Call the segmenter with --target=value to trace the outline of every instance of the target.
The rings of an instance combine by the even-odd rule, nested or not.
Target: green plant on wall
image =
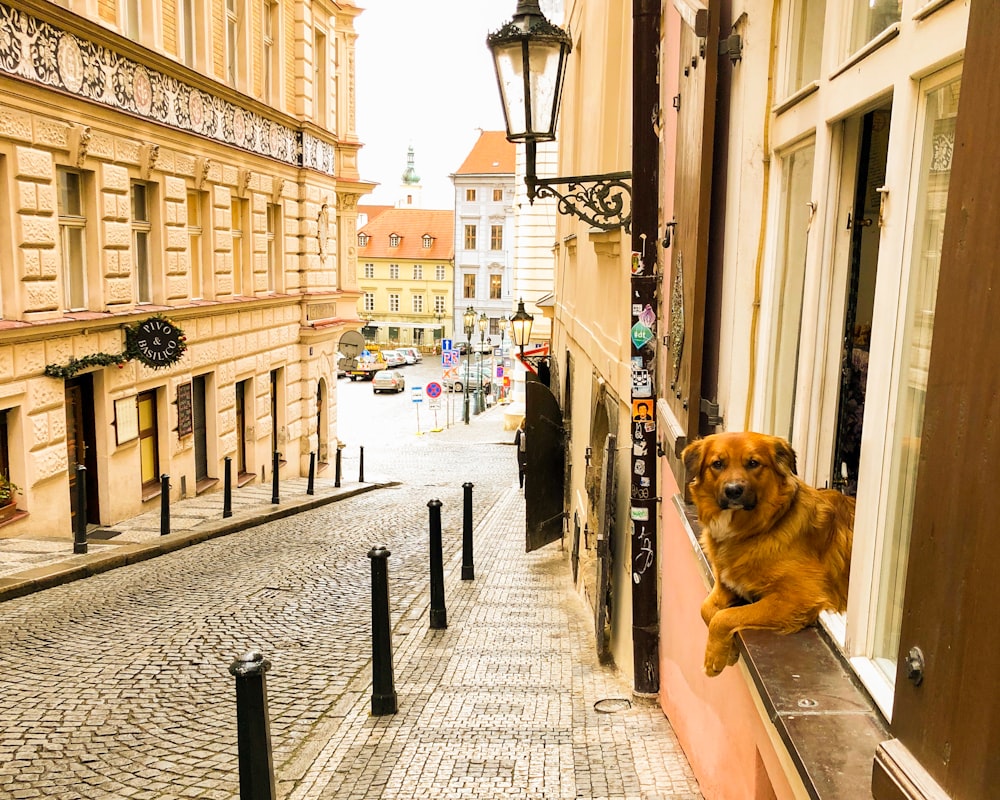
[[[78,358],[72,358],[65,364],[48,364],[43,372],[46,376],[63,379],[71,378],[83,370],[96,366],[105,367],[115,365],[121,368],[129,361],[136,360],[154,369],[169,367],[181,358],[187,348],[186,337],[181,329],[165,316],[155,315],[125,328],[125,349],[120,353],[94,353]]]
[[[0,474],[0,507],[14,501],[15,496],[20,493],[20,487],[15,484],[5,475]]]

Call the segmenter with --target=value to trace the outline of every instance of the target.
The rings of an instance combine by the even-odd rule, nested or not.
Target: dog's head
[[[684,449],[682,456],[691,481],[691,489],[701,517],[720,510],[736,510],[753,511],[762,503],[770,507],[780,504],[782,498],[788,494],[796,471],[796,456],[790,444],[782,438],[751,432],[733,432],[711,435],[694,442]]]

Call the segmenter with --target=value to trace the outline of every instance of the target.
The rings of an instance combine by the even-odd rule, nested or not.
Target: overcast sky
[[[486,37],[513,17],[517,0],[357,0],[364,10],[355,23],[358,34],[356,57],[357,127],[363,146],[359,158],[361,178],[381,184],[362,203],[393,205],[398,198],[409,145],[414,147],[416,171],[423,187],[423,207],[433,209],[454,209],[454,190],[449,176],[459,168],[479,136],[479,129],[504,130],[503,115]],[[542,8],[553,22],[560,0],[543,0]]]

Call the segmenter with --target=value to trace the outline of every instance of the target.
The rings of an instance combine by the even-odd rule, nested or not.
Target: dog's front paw
[[[716,677],[728,666],[735,664],[739,656],[739,652],[731,636],[725,639],[710,637],[706,647],[704,666],[704,672],[709,677]]]

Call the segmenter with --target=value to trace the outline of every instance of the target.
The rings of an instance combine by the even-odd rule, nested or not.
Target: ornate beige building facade
[[[282,477],[304,474],[314,453],[321,466],[336,444],[336,351],[341,332],[357,326],[356,220],[358,199],[372,188],[358,175],[354,90],[354,19],[360,10],[351,3],[127,0],[0,5],[0,472],[18,486],[16,515],[0,527],[0,537],[28,533],[70,537],[79,504],[76,480],[85,476],[87,522],[108,527],[155,504],[166,474],[173,497],[219,488],[228,458],[234,483],[270,479],[273,454],[278,451]],[[154,345],[139,325],[149,319],[162,319],[168,333]],[[176,349],[142,354],[173,341]]]

